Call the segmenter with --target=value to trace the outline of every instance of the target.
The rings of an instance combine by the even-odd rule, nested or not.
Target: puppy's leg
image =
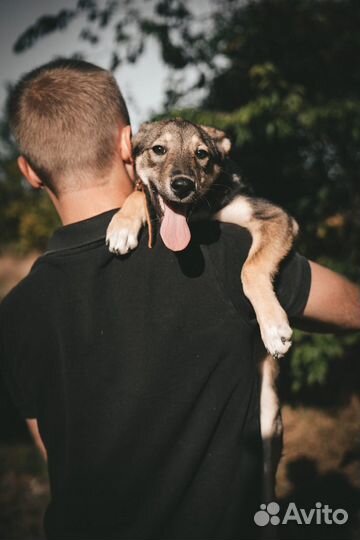
[[[214,218],[223,222],[232,223],[247,228],[252,236],[252,245],[241,273],[242,284],[244,292],[252,304],[258,321],[263,342],[266,348],[273,357],[282,357],[291,345],[292,331],[288,323],[287,316],[277,299],[273,289],[272,282],[281,261],[290,250],[294,239],[298,231],[298,227],[294,219],[281,209],[264,200],[241,196],[237,196],[230,203],[216,214]]]
[[[282,450],[282,438],[283,430],[280,406],[276,386],[276,381],[278,373],[278,367],[277,360],[267,355],[260,364],[261,385],[260,400],[260,412],[261,432],[263,447],[263,497],[262,502],[267,503],[275,500],[275,481],[276,473]]]
[[[142,227],[146,222],[146,201],[145,194],[139,191],[135,191],[126,198],[123,206],[113,217],[108,227],[106,237],[106,242],[111,252],[119,254],[125,254],[137,247],[139,234]]]

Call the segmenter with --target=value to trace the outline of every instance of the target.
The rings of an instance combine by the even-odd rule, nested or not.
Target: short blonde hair
[[[10,95],[8,109],[10,126],[18,144],[20,153],[24,156],[43,182],[55,193],[59,193],[80,188],[85,175],[91,174],[100,180],[111,166],[114,158],[119,125],[126,125],[130,123],[127,107],[117,84],[111,73],[99,67],[84,61],[72,59],[59,59],[46,64],[30,72],[21,78]],[[79,178],[74,186],[65,180],[68,175]]]

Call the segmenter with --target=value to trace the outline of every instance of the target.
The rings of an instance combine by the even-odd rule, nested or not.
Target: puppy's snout
[[[172,190],[175,194],[175,195],[181,199],[183,199],[195,191],[195,182],[189,178],[183,176],[179,176],[171,181],[171,186]]]

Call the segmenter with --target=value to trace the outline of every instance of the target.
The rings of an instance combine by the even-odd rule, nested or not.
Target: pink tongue
[[[191,234],[184,214],[173,211],[164,201],[164,214],[161,225],[160,234],[166,247],[173,251],[180,251],[185,249],[189,243],[191,238]]]

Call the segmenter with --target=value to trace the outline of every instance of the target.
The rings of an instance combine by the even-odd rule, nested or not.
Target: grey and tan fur
[[[262,385],[261,390],[261,430],[264,447],[264,478],[265,500],[273,500],[274,477],[281,446],[277,444],[281,439],[282,430],[279,403],[276,389],[277,359],[284,355],[290,347],[292,333],[286,314],[277,299],[272,284],[280,263],[290,250],[298,230],[296,222],[282,209],[264,200],[246,195],[246,189],[228,157],[231,147],[230,141],[222,130],[201,126],[179,119],[143,124],[133,140],[133,149],[136,173],[145,187],[152,203],[160,217],[162,213],[162,199],[172,206],[185,205],[189,214],[195,215],[203,213],[216,220],[237,225],[248,229],[252,237],[252,245],[241,273],[241,279],[244,292],[254,308],[264,345],[269,353],[261,364]],[[146,203],[144,193],[135,192],[129,196],[121,210],[113,218],[107,230],[107,242],[111,251],[123,254],[137,246],[140,229],[146,222]]]

